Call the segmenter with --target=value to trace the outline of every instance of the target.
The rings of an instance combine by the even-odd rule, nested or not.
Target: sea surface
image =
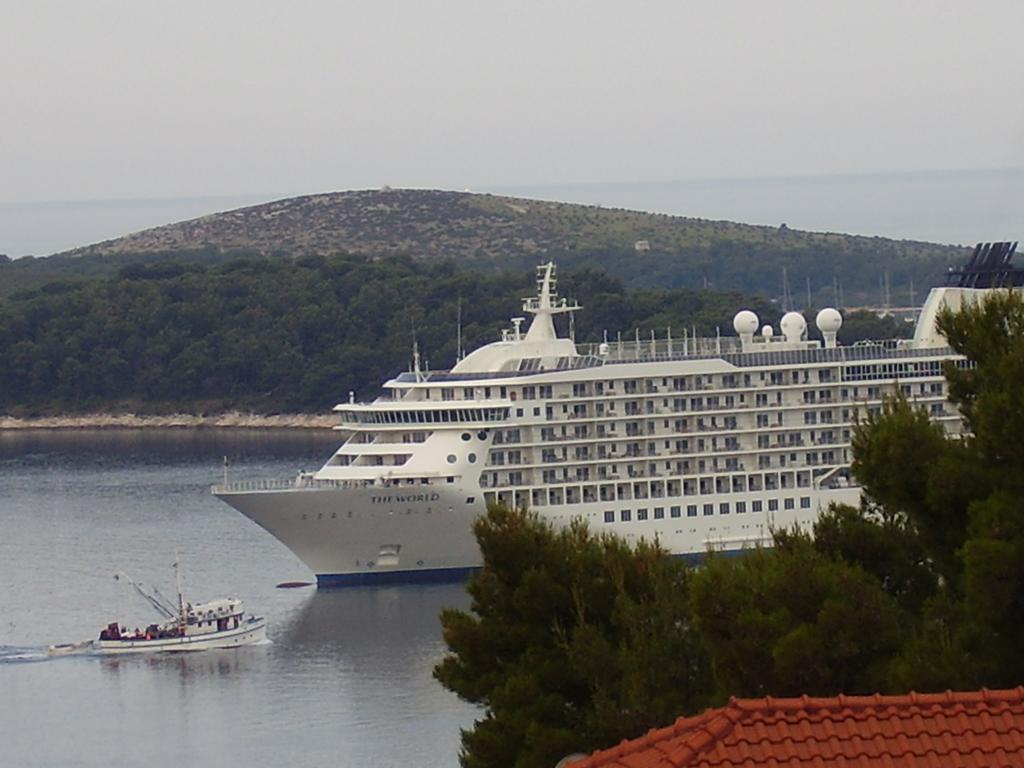
[[[268,533],[210,495],[208,486],[224,478],[288,477],[301,468],[316,469],[336,446],[336,435],[320,431],[204,430],[0,432],[0,766],[104,767],[117,764],[157,767],[190,765],[299,766],[456,766],[460,731],[480,714],[431,679],[432,668],[445,652],[437,616],[444,606],[468,606],[462,584],[327,590],[275,588],[281,581],[313,581],[313,574]],[[181,562],[186,599],[194,601],[234,595],[268,619],[269,644],[232,650],[106,658],[91,655],[48,658],[47,644],[88,639],[115,618],[131,628],[157,620],[155,613],[114,573],[120,571],[173,597],[175,559]]]
[[[1024,233],[1024,168],[862,173],[746,178],[687,179],[550,185],[478,186],[473,191],[649,211],[684,216],[777,226],[784,222],[791,228],[968,245],[984,240],[1020,239]],[[42,256],[125,235],[138,230],[290,196],[282,193],[225,197],[199,197],[159,199],[0,203],[0,253],[15,258],[28,255]]]

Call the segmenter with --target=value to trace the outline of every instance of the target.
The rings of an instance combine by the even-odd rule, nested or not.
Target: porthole
[[[422,560],[418,560],[417,563],[418,566],[422,566],[424,565],[424,561]]]
[[[468,454],[468,460],[471,464],[476,462],[477,458],[476,454],[472,452]]]
[[[480,430],[477,434],[478,439],[482,440],[486,440],[487,436],[487,432],[484,430]]]
[[[468,432],[464,432],[461,436],[461,440],[468,442],[471,438],[471,434]]]
[[[456,461],[456,456],[453,454],[449,454],[447,457],[447,462],[450,464],[454,464]]]

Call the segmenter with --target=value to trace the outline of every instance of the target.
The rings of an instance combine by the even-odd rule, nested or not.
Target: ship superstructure
[[[696,557],[711,549],[733,550],[770,543],[772,528],[809,523],[832,502],[858,503],[860,492],[849,473],[851,432],[855,418],[880,409],[884,398],[900,392],[953,434],[964,429],[959,414],[948,402],[942,364],[951,360],[963,365],[934,325],[941,306],[959,307],[998,287],[1024,285],[1023,273],[1008,266],[1016,244],[978,246],[968,266],[950,273],[946,286],[932,289],[920,314],[913,339],[837,345],[841,314],[827,307],[814,318],[822,340],[808,340],[807,322],[799,312],[785,313],[778,334],[749,310],[734,316],[735,336],[714,338],[653,338],[580,345],[556,332],[554,317],[581,308],[557,296],[554,264],[538,267],[538,295],[523,301],[532,322],[516,317],[501,339],[475,350],[446,372],[423,372],[418,365],[384,384],[385,395],[370,403],[347,402],[335,407],[348,438],[320,470],[285,480],[215,486],[215,494],[276,536],[314,571],[321,585],[454,578],[480,565],[471,523],[493,501],[528,507],[557,525],[582,517],[594,531],[610,531],[629,540],[656,539],[673,554]]]

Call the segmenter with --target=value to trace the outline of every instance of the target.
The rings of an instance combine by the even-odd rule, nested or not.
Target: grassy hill
[[[938,279],[947,267],[963,260],[963,249],[920,242],[803,231],[563,203],[447,191],[386,189],[332,193],[291,198],[163,226],[44,259],[22,259],[0,267],[0,295],[31,288],[50,280],[112,275],[127,264],[168,260],[219,263],[239,255],[294,259],[343,253],[378,258],[401,255],[429,261],[448,259],[473,270],[527,270],[541,260],[553,259],[566,268],[599,267],[635,286],[697,288],[710,287],[779,297],[783,292],[783,267],[787,275],[790,293],[804,297],[809,287],[815,302],[824,303],[840,283],[849,304],[877,300],[884,273],[897,297],[912,283],[922,288]],[[645,240],[650,250],[636,251],[636,242]]]

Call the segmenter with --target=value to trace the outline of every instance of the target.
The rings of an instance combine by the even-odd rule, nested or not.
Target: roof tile
[[[885,766],[905,768],[947,767],[976,768],[1024,766],[1024,686],[1013,689],[931,693],[911,693],[901,696],[858,696],[733,699],[725,706],[674,722],[574,763],[571,768],[858,768]]]

